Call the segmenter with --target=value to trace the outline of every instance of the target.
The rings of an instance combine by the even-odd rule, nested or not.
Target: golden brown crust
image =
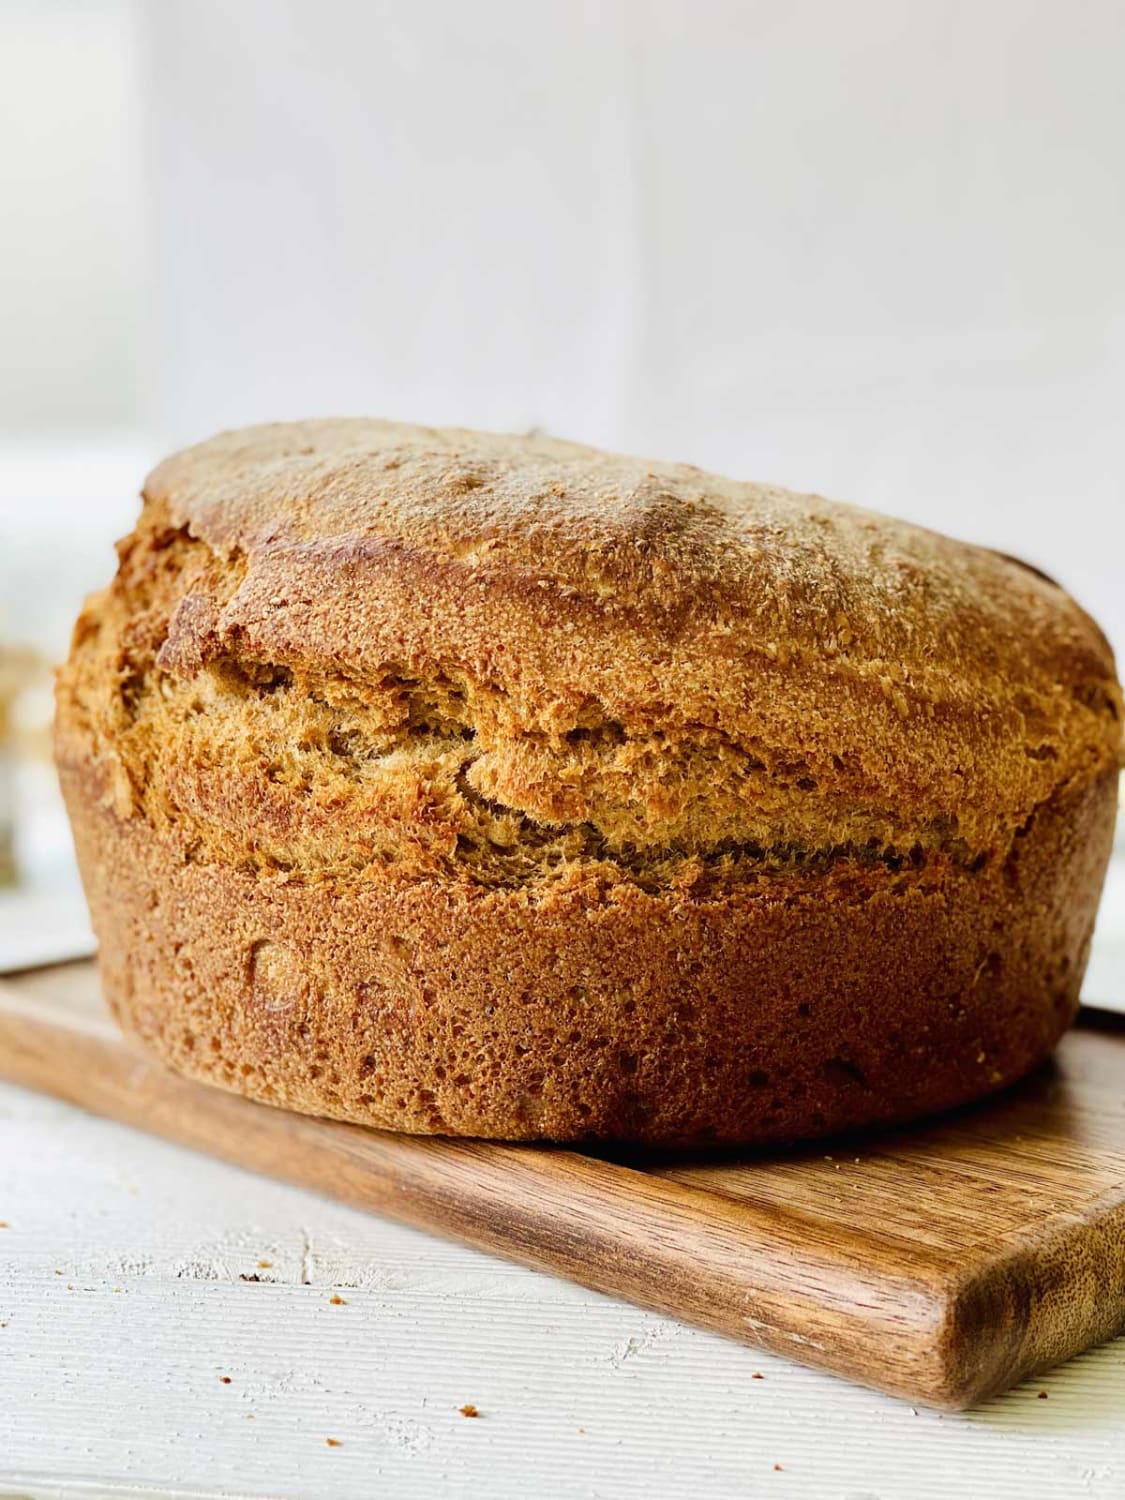
[[[226,435],[161,464],[145,486],[149,498],[221,554],[242,553],[248,572],[202,642],[195,616],[177,623],[192,650],[229,651],[263,661],[329,663],[366,681],[390,662],[412,679],[459,672],[525,733],[566,731],[591,716],[632,730],[711,731],[792,762],[807,762],[812,777],[850,803],[866,797],[925,819],[956,809],[971,838],[1023,817],[1073,771],[1094,772],[1116,753],[1117,734],[1103,709],[1107,693],[1119,705],[1111,653],[1096,627],[1057,587],[1005,558],[887,518],[785,491],[721,479],[686,467],[644,463],[542,438],[512,438],[347,421],[282,425]]]
[[[846,506],[553,442],[352,422],[317,422],[233,432],[166,462],[147,481],[145,511],[111,588],[87,605],[59,689],[59,753],[113,998],[126,1020],[181,1066],[296,1106],[404,1128],[515,1136],[776,1139],[944,1106],[1016,1076],[1049,1048],[1074,1006],[1112,825],[1122,697],[1100,632],[1060,588],[1010,559]],[[325,1059],[318,1063],[279,1019],[297,1012]],[[357,1056],[381,1082],[357,1087]]]

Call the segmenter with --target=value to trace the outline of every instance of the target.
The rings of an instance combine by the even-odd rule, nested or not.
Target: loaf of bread
[[[1059,586],[1015,560],[847,505],[552,441],[349,420],[266,426],[223,435],[167,460],[150,477],[114,583],[84,607],[58,688],[57,751],[111,1006],[127,1029],[181,1072],[281,1106],[399,1130],[501,1138],[694,1144],[786,1141],[943,1110],[1010,1084],[1047,1055],[1074,1014],[1111,841],[1121,746],[1122,697],[1104,636]]]

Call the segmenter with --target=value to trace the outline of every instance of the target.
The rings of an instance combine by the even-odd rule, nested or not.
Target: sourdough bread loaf
[[[114,582],[84,607],[58,687],[57,755],[97,935],[105,993],[124,1026],[182,1072],[288,1107],[400,1130],[522,1139],[743,1143],[788,1140],[945,1109],[1010,1083],[1047,1055],[1074,1014],[1112,834],[1123,706],[1110,650],[1096,626],[1058,586],[1015,561],[848,505],[553,441],[349,420],[272,425],[226,434],[167,460],[150,477]]]

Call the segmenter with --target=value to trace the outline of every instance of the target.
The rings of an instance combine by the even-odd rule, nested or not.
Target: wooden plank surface
[[[1116,1331],[1125,1320],[1125,1034],[1084,1028],[1067,1040],[1060,1065],[994,1105],[907,1135],[752,1161],[606,1160],[574,1152],[410,1139],[284,1114],[179,1080],[126,1049],[96,1007],[93,974],[84,966],[36,974],[6,988],[0,1010],[0,1070],[7,1077],[191,1145],[520,1260],[915,1399],[947,1406],[965,1405]]]

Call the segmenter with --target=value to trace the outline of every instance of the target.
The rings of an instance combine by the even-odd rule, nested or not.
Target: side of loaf
[[[171,459],[149,478],[139,527],[121,546],[118,577],[83,610],[58,688],[57,752],[111,1003],[124,1025],[182,1071],[284,1106],[399,1129],[521,1139],[612,1139],[681,1144],[788,1140],[945,1109],[1013,1081],[1048,1053],[1074,1013],[1112,834],[1121,741],[1121,694],[1105,639],[1061,589],[1016,562],[848,506],[552,442],[354,422],[298,423],[228,434]]]

